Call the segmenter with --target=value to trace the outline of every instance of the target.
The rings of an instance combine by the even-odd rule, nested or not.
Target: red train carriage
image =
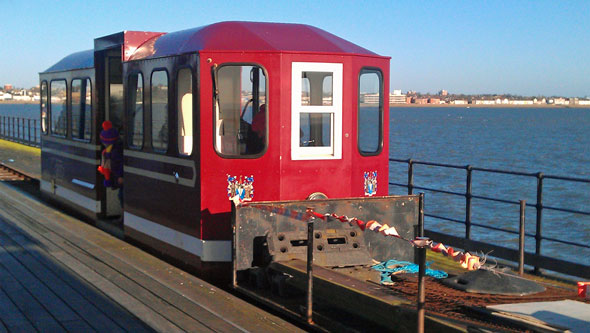
[[[103,120],[111,120],[118,129],[124,142],[124,221],[125,235],[186,261],[200,269],[231,261],[230,196],[246,201],[286,200],[324,197],[357,197],[388,194],[388,106],[389,58],[380,56],[322,30],[305,25],[245,22],[225,22],[173,33],[124,32],[96,39],[95,50],[69,56],[41,75],[43,127],[42,146],[42,191],[92,216],[103,217],[117,214],[117,202],[111,192],[103,187],[101,177],[96,171],[100,155],[97,133]]]

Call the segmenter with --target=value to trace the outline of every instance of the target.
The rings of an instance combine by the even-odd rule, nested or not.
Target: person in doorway
[[[104,183],[105,187],[110,187],[118,190],[118,197],[122,208],[123,206],[123,150],[122,143],[119,137],[118,131],[113,127],[111,122],[107,120],[103,122],[102,127],[103,128],[100,134],[100,141],[105,147],[102,152],[101,159],[101,166],[99,166],[98,170],[105,178]]]

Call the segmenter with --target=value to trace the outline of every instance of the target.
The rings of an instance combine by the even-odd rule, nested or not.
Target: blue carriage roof
[[[71,54],[65,57],[42,73],[56,72],[63,71],[79,69],[94,68],[94,50],[89,50],[78,52]]]

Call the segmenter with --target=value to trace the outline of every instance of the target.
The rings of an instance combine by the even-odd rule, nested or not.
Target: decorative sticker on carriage
[[[228,174],[227,177],[228,186],[227,187],[227,191],[228,199],[233,201],[237,204],[245,201],[252,201],[254,194],[254,186],[253,188],[254,176],[239,176],[239,178]]]
[[[364,172],[364,188],[365,196],[372,196],[376,194],[377,192],[377,171],[372,171],[368,172]]]

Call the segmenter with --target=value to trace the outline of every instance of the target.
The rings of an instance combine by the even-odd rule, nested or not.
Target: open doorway
[[[105,96],[104,94],[105,120],[111,121],[113,128],[115,128],[119,134],[119,144],[123,142],[124,137],[124,107],[122,61],[120,48],[106,50],[104,61],[104,72]],[[122,184],[116,184],[115,186],[106,188],[106,213],[107,217],[113,217],[122,216],[123,211],[122,202],[119,197],[123,192]],[[116,149],[120,149],[120,153],[122,156],[122,146]]]

